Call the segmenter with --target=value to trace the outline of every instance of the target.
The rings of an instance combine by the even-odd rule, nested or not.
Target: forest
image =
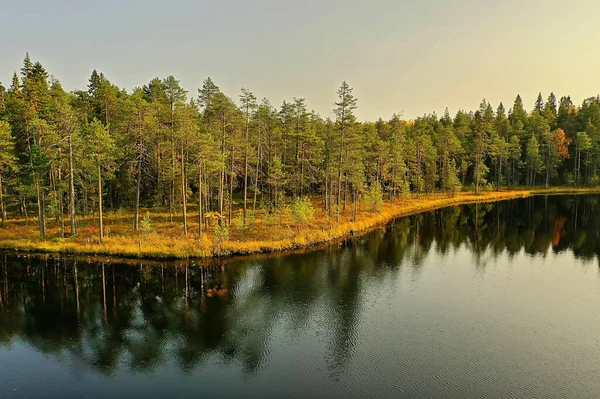
[[[600,96],[591,96],[576,106],[570,96],[540,95],[529,112],[518,94],[508,109],[502,102],[495,107],[484,99],[475,111],[459,110],[456,115],[431,113],[409,121],[396,114],[376,121],[359,122],[354,114],[359,104],[351,86],[344,81],[339,87],[331,119],[310,110],[305,99],[297,96],[277,106],[244,88],[228,97],[209,76],[200,88],[189,93],[174,76],[153,78],[147,85],[129,90],[115,86],[103,73],[93,70],[85,89],[67,92],[56,78],[27,54],[19,72],[15,72],[8,88],[0,84],[0,208],[2,226],[9,225],[15,234],[31,236],[29,226],[35,226],[38,239],[85,236],[77,230],[82,228],[101,245],[106,237],[130,234],[162,233],[176,237],[188,237],[202,247],[214,246],[218,241],[290,237],[309,224],[319,230],[346,221],[356,221],[361,212],[380,212],[386,201],[403,201],[410,197],[437,195],[453,196],[466,191],[476,193],[537,186],[597,186],[600,182]],[[115,219],[125,226],[119,231]]]

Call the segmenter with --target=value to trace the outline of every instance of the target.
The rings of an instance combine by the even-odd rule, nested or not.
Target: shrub
[[[292,207],[292,215],[296,225],[299,229],[306,226],[313,218],[314,214],[314,209],[308,197],[299,197],[294,200]]]
[[[229,226],[228,226],[224,224],[221,226],[217,224],[214,228],[213,230],[213,234],[215,241],[216,244],[220,247],[221,247],[223,243],[229,239]]]
[[[153,231],[151,216],[149,211],[147,211],[145,215],[140,224],[141,229],[146,233],[149,233]]]
[[[383,204],[383,195],[381,187],[378,183],[372,183],[369,187],[367,191],[364,195],[364,202],[368,211],[371,212],[378,212]]]
[[[238,233],[238,234],[243,235],[246,233],[246,227],[244,224],[244,218],[242,213],[238,213],[234,218],[232,222],[233,226]]]
[[[569,173],[565,173],[564,177],[566,185],[573,186],[575,185],[575,177],[573,173],[571,172],[567,172]]]
[[[256,223],[256,215],[254,211],[252,210],[248,210],[247,219],[248,226],[251,228],[253,228]]]

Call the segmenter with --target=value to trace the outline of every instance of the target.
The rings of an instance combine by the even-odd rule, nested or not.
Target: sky
[[[484,97],[495,107],[501,100],[509,109],[517,94],[521,94],[527,109],[531,109],[539,91],[546,98],[552,90],[557,96],[570,95],[576,103],[600,92],[600,0],[503,0],[410,0],[306,0],[302,1],[274,0],[102,0],[28,0],[24,6],[23,2],[0,0],[0,81],[8,87],[13,72],[21,67],[25,52],[38,61],[69,90],[84,89],[93,69],[103,72],[111,82],[128,90],[146,84],[154,77],[175,76],[194,98],[204,79],[210,76],[225,93],[237,101],[241,87],[249,88],[259,98],[266,97],[278,107],[285,98],[305,97],[309,107],[325,117],[331,116],[337,90],[343,79],[349,83],[358,99],[357,118],[361,120],[389,119],[394,112],[410,120],[430,112],[442,113],[447,106],[453,115],[458,109],[475,110]]]

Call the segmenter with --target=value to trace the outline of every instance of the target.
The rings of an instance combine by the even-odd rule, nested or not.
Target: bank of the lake
[[[25,220],[8,219],[4,229],[0,229],[0,248],[19,251],[89,255],[102,255],[132,258],[163,259],[208,258],[296,250],[347,238],[352,234],[360,235],[379,227],[396,218],[445,207],[477,203],[486,203],[538,195],[570,195],[600,193],[600,187],[586,188],[559,187],[546,189],[522,189],[475,193],[463,192],[454,196],[440,193],[418,196],[413,194],[406,198],[393,201],[385,201],[379,212],[358,211],[357,220],[353,221],[351,205],[341,215],[338,223],[333,216],[331,222],[323,210],[317,210],[311,222],[302,227],[296,226],[291,218],[284,215],[274,216],[259,212],[247,227],[242,226],[239,216],[226,234],[222,233],[219,240],[210,228],[199,238],[197,219],[193,214],[188,216],[189,232],[185,237],[181,231],[181,217],[174,217],[172,221],[166,214],[152,214],[150,227],[141,231],[134,231],[131,226],[131,215],[118,212],[110,214],[104,219],[106,234],[102,244],[98,243],[96,221],[92,216],[78,219],[79,229],[77,235],[61,239],[59,223],[50,222],[47,226],[48,236],[42,240],[38,235],[37,220],[31,218],[27,224]]]

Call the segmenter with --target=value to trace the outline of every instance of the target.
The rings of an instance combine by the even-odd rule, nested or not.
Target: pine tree
[[[341,204],[342,186],[343,175],[347,167],[347,144],[351,131],[354,127],[355,119],[354,112],[357,107],[357,99],[353,96],[351,88],[344,80],[337,92],[338,100],[335,104],[337,108],[333,109],[336,116],[337,137],[338,157],[338,166],[337,189],[336,203],[338,210],[335,220],[339,221],[339,208]]]
[[[390,190],[392,198],[396,198],[399,193],[405,194],[408,188],[406,158],[405,160],[406,150],[406,139],[404,129],[398,115],[394,114],[392,118],[388,123],[389,129],[388,149],[389,151],[387,169],[387,173],[389,176]]]
[[[540,153],[539,144],[537,139],[534,134],[527,142],[526,151],[526,163],[528,170],[528,178],[527,184],[535,187],[535,178],[537,173],[542,170],[543,166],[543,162]]]
[[[210,125],[215,111],[213,109],[213,104],[215,97],[220,91],[219,87],[216,85],[210,77],[204,80],[202,88],[198,89],[199,96],[198,97],[198,104],[202,109],[205,117]]]
[[[21,69],[21,75],[23,79],[24,80],[28,78],[30,76],[33,69],[33,64],[31,60],[28,52],[27,52],[24,59],[23,63],[23,67]]]
[[[15,145],[14,140],[11,134],[11,129],[9,124],[5,121],[0,121],[0,215],[3,229],[5,225],[6,213],[4,198],[4,190],[3,181],[8,173],[15,172],[17,169],[17,159],[15,155]]]
[[[279,155],[275,155],[272,159],[269,168],[269,174],[268,181],[271,187],[273,195],[272,210],[276,212],[283,203],[282,196],[282,190],[286,182],[286,179],[283,167],[283,164]]]
[[[455,160],[451,159],[449,162],[448,166],[445,170],[443,189],[447,192],[454,196],[460,192],[462,187],[460,180],[458,176],[458,171],[456,167]]]
[[[542,113],[545,118],[552,129],[556,129],[555,128],[557,117],[557,112],[558,106],[556,97],[553,92],[551,92],[544,106],[544,109]]]
[[[248,182],[249,166],[250,144],[250,122],[251,114],[257,109],[256,98],[249,90],[242,88],[242,94],[240,95],[240,99],[243,111],[245,115],[245,135],[244,158],[244,184],[243,207],[244,226],[246,225],[247,219],[247,200]]]
[[[543,98],[541,92],[539,93],[534,106],[534,112],[540,113],[541,114],[544,108],[544,103]]]
[[[95,118],[90,125],[88,135],[89,150],[93,154],[96,168],[96,174],[98,201],[98,225],[99,243],[103,243],[104,233],[103,210],[103,184],[104,180],[111,178],[116,168],[115,160],[117,153],[117,148],[114,139],[109,132],[109,129]]]
[[[0,81],[0,119],[6,111],[6,98],[7,96],[6,89],[2,84]]]
[[[513,128],[516,123],[520,121],[524,126],[527,120],[527,113],[524,108],[522,99],[519,94],[515,99],[513,107],[509,115],[509,119]]]
[[[474,166],[474,177],[476,192],[478,192],[481,185],[487,183],[487,174],[489,169],[485,163],[485,159],[493,131],[493,122],[494,118],[493,111],[490,104],[484,99],[480,105],[479,110],[475,113],[473,133],[474,132],[473,140],[474,146],[473,150]]]
[[[578,132],[575,139],[576,153],[576,166],[575,181],[575,185],[578,186],[581,178],[580,175],[581,175],[580,171],[581,167],[581,156],[582,152],[585,152],[592,148],[592,141],[586,132]]]
[[[510,182],[511,186],[515,186],[519,180],[515,177],[518,170],[520,168],[522,152],[521,149],[521,143],[519,137],[515,134],[510,137],[508,148],[508,158],[511,164],[510,178]]]

